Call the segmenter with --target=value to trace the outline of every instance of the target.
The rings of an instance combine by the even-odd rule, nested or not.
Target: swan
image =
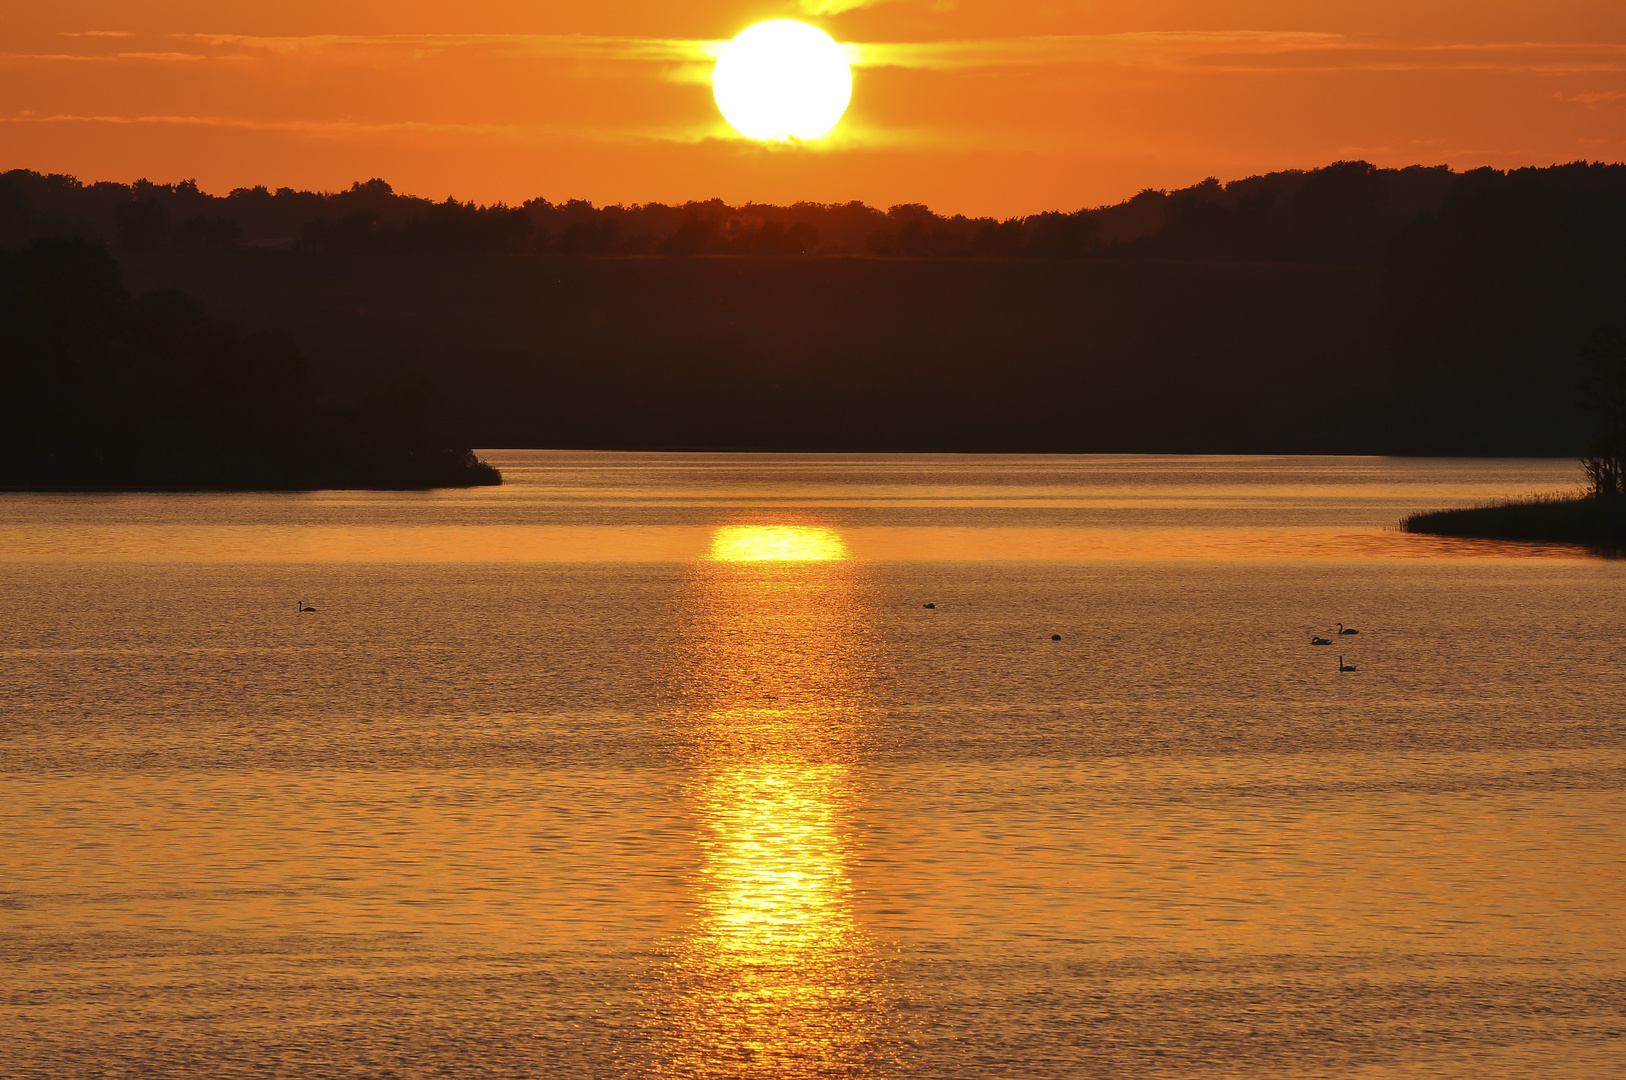
[[[927,609],[935,609],[935,603],[926,603],[922,606]]]
[[[1050,637],[1052,641],[1058,641],[1062,640],[1062,636],[1058,634],[1054,634]]]
[[[1331,639],[1321,637],[1317,635],[1312,635],[1311,644],[1318,646],[1332,644]]]
[[[1341,673],[1348,672],[1352,672],[1356,671],[1356,667],[1352,665],[1345,665],[1341,655],[1339,658],[1339,669]]]
[[[297,606],[300,613],[315,613],[317,609],[305,605],[304,601],[297,601]]]
[[[1342,623],[1338,623],[1338,635],[1348,635],[1359,634],[1358,630],[1351,628],[1346,629]]]

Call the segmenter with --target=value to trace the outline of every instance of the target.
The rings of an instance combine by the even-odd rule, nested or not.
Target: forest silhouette
[[[1421,512],[1407,516],[1400,525],[1404,531],[1446,536],[1579,544],[1613,556],[1626,555],[1626,335],[1613,328],[1600,332],[1589,345],[1589,374],[1584,383],[1586,402],[1592,421],[1593,439],[1581,462],[1588,487],[1579,494],[1561,492],[1506,500],[1486,505]]]
[[[319,400],[308,366],[287,334],[266,330],[246,334],[209,316],[200,304],[170,288],[131,298],[122,286],[117,265],[103,247],[74,239],[34,239],[19,253],[0,253],[0,376],[7,390],[0,398],[0,487],[34,488],[310,489],[332,487],[411,488],[498,483],[497,471],[435,438],[423,401],[397,389],[352,403]]]
[[[0,177],[0,242],[15,251],[37,236],[75,237],[108,247],[137,289],[179,287],[241,325],[291,334],[324,394],[354,400],[403,383],[423,387],[434,419],[467,445],[699,449],[1587,454],[1599,433],[1585,400],[1587,342],[1626,319],[1626,166],[1582,163],[1522,170],[1379,169],[1361,161],[1138,195],[1115,206],[999,220],[937,215],[923,206],[689,204],[597,207],[579,200],[490,206],[412,198],[375,179],[332,194],[251,188],[211,197],[192,184],[91,184],[19,170]]]
[[[433,200],[397,194],[385,180],[375,178],[335,193],[241,187],[222,197],[207,195],[194,183],[81,183],[75,177],[18,170],[0,175],[0,243],[38,235],[67,235],[108,242],[128,251],[229,250],[244,246],[340,254],[487,254],[588,256],[721,255],[772,257],[827,255],[915,258],[1074,258],[1095,256],[1348,262],[1375,261],[1419,214],[1437,209],[1458,177],[1445,167],[1381,170],[1363,162],[1340,162],[1320,170],[1280,172],[1221,185],[1216,178],[1175,192],[1148,190],[1117,206],[1000,219],[937,214],[922,204],[902,204],[883,211],[861,203],[727,206],[723,201],[598,206],[578,198],[555,204],[537,197],[517,206]]]

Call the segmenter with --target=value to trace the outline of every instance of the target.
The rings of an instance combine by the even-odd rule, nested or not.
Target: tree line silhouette
[[[1513,172],[1343,164],[1138,195],[1115,206],[1002,221],[937,215],[922,206],[729,206],[721,202],[600,208],[581,201],[497,207],[401,197],[379,180],[333,194],[245,189],[217,199],[191,185],[95,184],[19,171],[0,176],[0,241],[11,248],[44,234],[107,242],[141,288],[178,284],[232,318],[289,330],[313,364],[314,385],[358,399],[405,379],[427,387],[435,417],[472,444],[674,448],[1032,450],[1590,454],[1603,463],[1606,419],[1596,406],[1595,342],[1626,321],[1626,166],[1581,163]]]
[[[309,367],[287,333],[267,331],[242,334],[175,289],[131,297],[122,286],[119,269],[104,248],[79,239],[34,239],[18,252],[0,254],[0,478],[2,487],[81,487],[299,489],[330,487],[408,488],[498,483],[497,471],[435,436],[423,397],[396,390],[349,402],[319,399]]]
[[[1396,239],[1385,260],[1384,338],[1397,374],[1398,422],[1418,432],[1422,448],[1435,452],[1494,454],[1518,443],[1509,432],[1539,433],[1549,453],[1585,453],[1602,434],[1595,371],[1599,340],[1626,325],[1626,166],[1578,163],[1541,169],[1477,170],[1456,177],[1438,211],[1420,216]]]
[[[884,211],[861,203],[730,206],[722,201],[599,206],[578,198],[555,204],[537,197],[517,206],[432,200],[398,194],[381,178],[357,183],[339,193],[241,187],[224,196],[208,196],[194,183],[82,183],[72,176],[17,170],[0,175],[0,242],[18,243],[32,235],[66,235],[107,242],[133,252],[173,250],[226,251],[245,246],[283,247],[338,254],[550,254],[575,256],[726,255],[765,257],[831,255],[921,258],[1071,258],[1104,256],[1334,262],[1375,262],[1413,219],[1438,207],[1456,177],[1446,168],[1379,169],[1365,162],[1341,162],[1319,170],[1278,172],[1222,184],[1216,178],[1173,192],[1149,190],[1115,206],[1005,218],[940,215],[920,204],[896,205]]]

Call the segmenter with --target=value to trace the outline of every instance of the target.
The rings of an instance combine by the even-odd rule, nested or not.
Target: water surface
[[[7,862],[0,888],[0,1074],[22,1076],[1597,1076],[1626,1070],[1625,720],[1617,628],[1626,620],[1626,567],[1577,549],[1412,537],[1392,530],[1404,512],[1576,485],[1573,463],[1283,459],[695,456],[496,452],[503,488],[410,494],[0,496],[0,818]],[[1317,648],[1339,620],[1362,631]]]

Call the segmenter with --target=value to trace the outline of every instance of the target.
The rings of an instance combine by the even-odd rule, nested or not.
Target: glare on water
[[[788,525],[721,528],[712,549],[717,563],[698,565],[688,581],[686,633],[673,673],[693,778],[690,788],[704,856],[696,882],[699,903],[694,924],[675,947],[665,995],[657,995],[648,1022],[666,1033],[656,1058],[684,1075],[790,1077],[853,1073],[879,1064],[878,1034],[887,1020],[884,975],[875,946],[855,913],[850,861],[852,771],[864,739],[874,655],[863,571],[837,562],[844,553],[833,531]],[[727,553],[744,552],[732,565]]]
[[[846,546],[837,532],[826,527],[790,525],[747,525],[720,527],[713,535],[710,550],[711,559],[724,562],[778,561],[783,562],[815,562],[839,560],[849,557]]]

